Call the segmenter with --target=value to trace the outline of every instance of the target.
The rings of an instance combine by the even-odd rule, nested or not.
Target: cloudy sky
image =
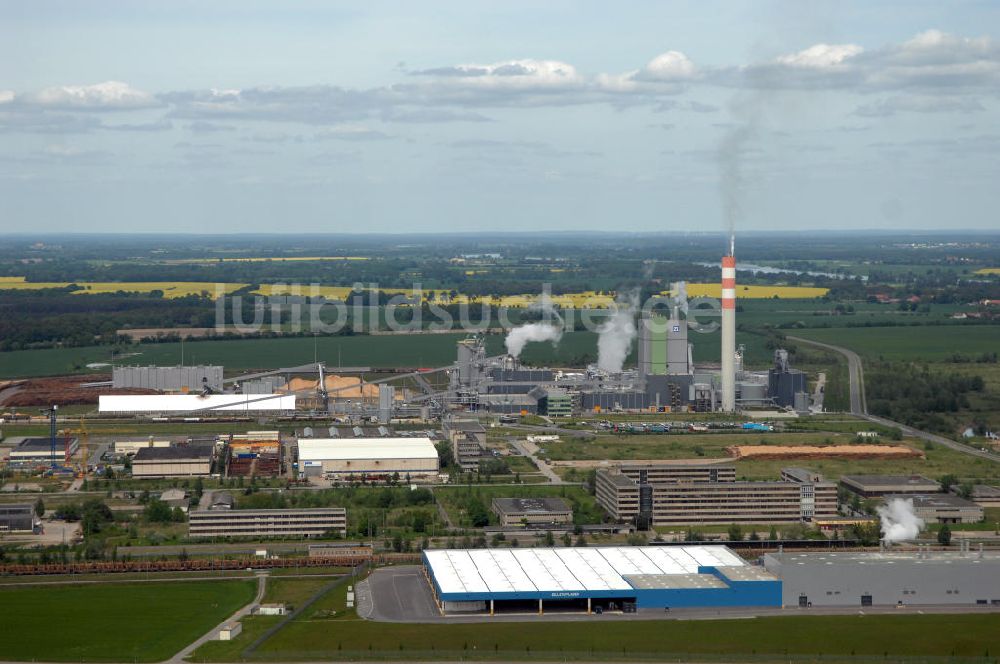
[[[1000,229],[1000,2],[562,2],[191,2],[33,1],[0,4],[0,231],[389,232],[460,230],[684,230],[849,228]]]

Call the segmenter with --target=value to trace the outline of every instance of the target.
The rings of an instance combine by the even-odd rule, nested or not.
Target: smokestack
[[[722,265],[721,304],[722,308],[721,339],[721,376],[722,390],[721,409],[725,412],[732,412],[736,411],[735,396],[735,361],[736,347],[735,343],[736,269],[736,261],[734,253],[734,236],[730,236],[730,253],[722,258]]]

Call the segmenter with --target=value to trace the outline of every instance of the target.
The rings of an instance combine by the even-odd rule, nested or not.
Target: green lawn
[[[567,660],[627,660],[695,656],[730,660],[734,658],[780,658],[786,654],[799,657],[857,656],[865,658],[950,656],[979,657],[1000,653],[1000,614],[968,615],[795,616],[713,621],[652,621],[524,622],[461,624],[393,624],[314,617],[294,621],[265,643],[253,656],[261,660],[381,659],[414,660],[418,659]]]
[[[256,587],[255,581],[227,581],[204,582],[129,583],[119,584],[0,588],[0,624],[4,625],[5,638],[0,639],[0,660],[152,662],[160,661],[171,656],[253,599]]]

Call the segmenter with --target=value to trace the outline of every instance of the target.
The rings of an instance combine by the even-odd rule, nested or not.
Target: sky
[[[1000,230],[1000,2],[587,2],[384,2],[228,1],[0,1],[0,232],[384,233],[606,230],[611,232],[850,229]]]

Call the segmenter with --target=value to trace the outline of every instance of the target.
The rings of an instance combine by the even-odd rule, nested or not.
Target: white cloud
[[[820,43],[796,53],[779,56],[776,61],[780,64],[792,67],[819,68],[833,67],[843,65],[845,61],[865,51],[861,46],[850,44],[832,45]]]
[[[15,92],[8,90],[0,90],[0,104],[5,104],[9,103],[13,101],[15,97]]]
[[[672,50],[664,53],[651,60],[641,72],[642,77],[649,80],[686,80],[694,77],[697,72],[694,63],[682,52]]]
[[[108,81],[92,85],[77,85],[50,87],[25,98],[26,103],[46,107],[68,109],[116,110],[150,108],[162,105],[153,95],[136,89],[123,82]]]

